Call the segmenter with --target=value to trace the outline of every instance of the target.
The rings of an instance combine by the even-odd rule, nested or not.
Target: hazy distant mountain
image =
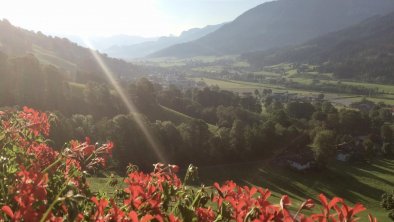
[[[232,22],[225,25],[216,31],[195,41],[169,47],[152,55],[154,57],[187,57],[201,55],[213,55],[236,54],[298,44],[321,35],[347,27],[377,14],[385,14],[394,10],[394,0],[276,0],[278,1],[268,2],[258,6],[244,13]]]
[[[105,37],[90,37],[87,39],[89,42],[93,47],[95,49],[102,51],[111,47],[117,46],[121,46],[138,44],[144,42],[151,41],[155,41],[159,38],[155,37],[150,37],[152,38],[138,36],[122,35],[113,35],[115,36]],[[85,41],[81,38],[77,36],[66,36],[67,38],[76,43],[77,43],[82,46],[87,47]]]
[[[114,46],[102,51],[113,57],[128,59],[143,57],[156,52],[167,47],[177,44],[191,41],[195,40],[215,31],[224,24],[220,24],[218,25],[213,25],[207,26],[203,28],[196,28],[192,29],[182,32],[180,36],[161,37],[155,41],[149,41],[137,44],[131,45],[120,45]]]
[[[333,72],[337,77],[342,78],[360,79],[365,81],[388,82],[394,82],[394,12],[384,16],[375,16],[364,21],[358,24],[340,31],[331,33],[317,38],[300,45],[281,49],[250,53],[243,55],[251,64],[257,67],[282,63],[307,63],[320,65],[322,70],[328,72]]]
[[[85,78],[81,76],[90,76],[92,80],[95,78],[104,79],[103,71],[89,49],[80,46],[64,38],[46,36],[40,32],[35,32],[16,27],[6,20],[0,20],[0,52],[2,52],[9,56],[23,56],[27,54],[33,54],[42,64],[52,64],[71,76]],[[97,54],[100,58],[111,71],[118,76],[129,77],[138,72],[133,65],[122,60],[110,58],[101,54]]]

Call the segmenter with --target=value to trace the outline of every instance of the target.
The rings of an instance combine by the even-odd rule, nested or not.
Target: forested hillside
[[[356,79],[365,81],[386,82],[394,83],[394,78],[393,74],[394,68],[394,13],[384,16],[377,16],[368,19],[356,25],[346,29],[328,34],[294,47],[290,47],[282,49],[265,51],[245,54],[243,57],[256,67],[260,67],[282,63],[303,63],[312,64],[320,66],[320,71],[325,72],[333,72],[337,78]]]
[[[2,20],[0,23],[0,51],[1,51],[11,57],[18,56],[23,56],[29,53],[33,54],[41,63],[54,65],[70,78],[71,80],[75,81],[86,82],[87,79],[95,79],[99,81],[105,81],[105,77],[101,68],[89,49],[87,48],[81,47],[65,38],[53,37],[47,36],[40,32],[34,32],[25,30],[14,26],[7,20]],[[137,67],[118,59],[113,59],[99,53],[97,54],[117,77],[132,78],[136,76],[139,72]]]

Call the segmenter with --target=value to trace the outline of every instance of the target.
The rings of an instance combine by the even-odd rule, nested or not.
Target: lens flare
[[[120,97],[122,101],[127,108],[130,113],[139,113],[134,103],[130,100],[128,98],[122,87],[120,85],[115,78],[114,75],[110,69],[105,63],[97,51],[93,50],[92,44],[86,38],[82,38],[84,42],[89,49],[93,57],[102,70],[109,82],[113,87],[116,91]],[[159,144],[156,141],[153,135],[151,134],[139,115],[134,115],[135,120],[138,126],[142,132],[159,161],[166,163],[167,162],[163,154]]]

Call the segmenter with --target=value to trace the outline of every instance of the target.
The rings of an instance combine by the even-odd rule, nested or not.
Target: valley
[[[42,4],[6,2],[0,11],[0,51],[0,222],[92,221],[101,222],[234,222],[315,222],[394,221],[394,70],[394,2],[390,0],[309,0],[193,1],[125,1],[88,3],[71,0]],[[27,9],[20,14],[21,5]]]

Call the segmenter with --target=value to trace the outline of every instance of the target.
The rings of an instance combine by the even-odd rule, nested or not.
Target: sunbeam
[[[128,98],[122,88],[115,79],[114,75],[110,69],[105,63],[97,52],[97,51],[93,50],[92,44],[86,39],[88,38],[83,38],[84,43],[88,46],[92,55],[106,76],[110,83],[114,88],[127,108],[130,113],[138,113],[138,110],[132,101],[128,99]],[[160,145],[156,142],[154,138],[147,128],[144,123],[138,115],[134,115],[136,123],[143,133],[150,146],[153,150],[155,154],[160,161],[165,163],[167,162],[160,148]]]

